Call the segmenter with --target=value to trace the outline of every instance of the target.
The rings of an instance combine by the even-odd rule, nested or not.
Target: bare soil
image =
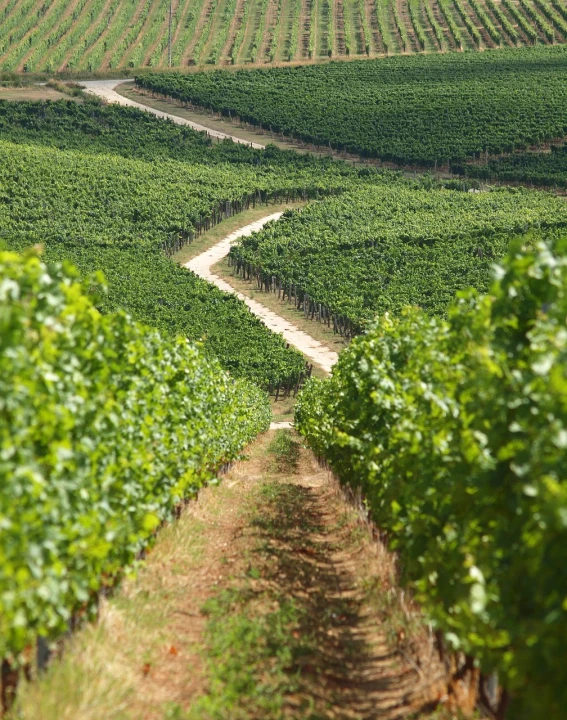
[[[80,101],[78,98],[73,98],[46,86],[40,86],[34,85],[20,88],[12,87],[4,87],[0,86],[0,100],[19,101],[37,101],[69,99]]]
[[[300,691],[290,701],[293,707],[313,707],[311,717],[368,720],[376,718],[401,718],[432,707],[445,692],[445,672],[415,607],[403,601],[403,596],[395,586],[396,574],[393,558],[374,539],[370,528],[329,472],[320,467],[311,453],[303,449],[296,474],[282,477],[276,501],[265,506],[246,531],[253,539],[262,573],[257,592],[268,586],[276,597],[293,598],[304,610],[310,625],[302,630],[316,640],[300,666]]]

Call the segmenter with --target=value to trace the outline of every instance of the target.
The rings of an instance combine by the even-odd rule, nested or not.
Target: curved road
[[[336,353],[257,301],[238,292],[229,284],[211,271],[211,267],[226,256],[235,240],[259,230],[268,222],[279,218],[283,214],[279,212],[263,218],[232,233],[208,250],[197,256],[184,265],[196,274],[217,286],[221,290],[234,294],[246,304],[255,315],[261,319],[268,328],[275,332],[283,335],[284,339],[304,354],[307,358],[321,367],[328,373],[339,357]]]
[[[328,372],[339,356],[294,325],[256,301],[236,291],[226,282],[211,272],[211,266],[220,261],[228,252],[232,243],[238,238],[259,230],[269,221],[278,219],[282,213],[274,213],[234,232],[211,248],[188,262],[185,266],[226,292],[234,293],[274,332],[281,333],[288,342],[302,352],[305,356]],[[251,144],[239,138],[224,134],[180,117],[154,109],[119,95],[115,89],[119,84],[131,81],[127,79],[109,80],[81,81],[88,93],[93,94],[109,102],[139,108],[162,118],[167,118],[178,124],[186,125],[220,139],[230,139],[238,143]],[[263,145],[252,143],[253,148],[264,149]]]
[[[250,146],[256,149],[265,149],[264,145],[247,141],[212,129],[178,116],[158,110],[134,101],[119,94],[115,89],[120,84],[133,81],[130,79],[117,79],[112,80],[103,80],[81,81],[81,85],[85,87],[85,91],[109,102],[140,109],[162,118],[168,119],[177,124],[188,126],[199,132],[204,132],[211,137],[221,140],[228,139],[238,143]]]

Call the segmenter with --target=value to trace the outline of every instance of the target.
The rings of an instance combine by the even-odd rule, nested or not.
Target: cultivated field
[[[564,720],[567,695],[564,655],[567,642],[567,203],[548,188],[567,185],[567,0],[44,0],[0,0],[0,336],[0,719],[14,720]],[[39,85],[33,72],[74,71],[80,84],[58,75]],[[547,187],[490,187],[488,179]]]
[[[144,74],[137,78],[137,84],[143,89],[216,112],[232,120],[240,120],[272,132],[281,133],[297,141],[399,164],[437,167],[471,159],[479,160],[551,142],[561,143],[567,134],[567,46],[499,50],[482,53],[419,55],[291,67],[183,74],[172,72]],[[310,99],[306,104],[297,101],[303,97]]]
[[[122,68],[164,67],[170,64],[175,67],[304,61],[332,57],[356,57],[405,53],[476,50],[506,46],[561,43],[567,40],[567,3],[563,0],[364,0],[170,0],[21,0],[0,0],[0,71],[44,72],[73,71],[105,71]]]

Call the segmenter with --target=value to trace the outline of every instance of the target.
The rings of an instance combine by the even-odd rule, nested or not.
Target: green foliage
[[[245,376],[268,389],[289,381],[296,381],[305,366],[301,354],[287,347],[282,338],[270,332],[237,298],[225,295],[164,257],[162,250],[176,247],[199,228],[250,205],[272,199],[314,198],[368,182],[380,173],[361,172],[342,163],[272,148],[262,151],[229,142],[212,145],[207,137],[137,110],[93,103],[0,103],[0,226],[11,249],[20,250],[40,242],[46,246],[46,258],[53,260],[71,259],[85,275],[94,270],[103,270],[109,282],[109,292],[98,306],[106,312],[123,307],[137,319],[175,334],[182,333],[205,344],[235,376]]]
[[[32,72],[89,72],[120,68],[166,67],[168,63],[170,0],[111,0],[78,0],[72,6],[68,0],[53,0],[47,5],[41,0],[4,0],[0,10],[0,70]],[[316,48],[312,42],[302,46],[303,34],[299,0],[291,0],[284,8],[284,19],[281,0],[273,7],[265,0],[237,7],[235,0],[180,0],[172,6],[172,65],[179,68],[198,63],[223,64],[222,48],[232,45],[229,56],[233,63],[239,54],[242,62],[251,62],[295,59],[298,53],[304,59],[368,52],[370,39],[368,28],[364,27],[366,46],[350,47],[352,19],[349,15],[353,3],[346,3],[343,14],[345,47],[340,52],[334,39],[335,22],[329,1],[314,4],[311,10],[311,27],[319,26],[328,37],[324,47]],[[501,27],[515,40],[522,42],[525,34],[530,43],[539,39],[536,27],[541,29],[541,42],[553,42],[555,38],[550,24],[563,31],[564,0],[537,1],[538,12],[525,0],[518,6],[509,0],[501,0],[514,20],[522,29],[522,36],[511,31],[512,25],[498,3],[493,11],[495,26],[478,2],[470,2],[471,8],[457,0],[439,0],[443,21],[460,47],[463,41],[455,19],[468,28],[466,42],[474,48],[479,43],[474,12],[494,42],[498,42]],[[354,5],[360,4],[362,19],[369,12],[378,14],[377,28],[389,52],[413,50],[408,37],[413,24],[419,40],[419,48],[424,48],[426,38],[421,27],[416,0],[355,0]],[[388,12],[395,18],[396,32],[403,39],[402,48],[391,40],[387,20]],[[246,52],[238,53],[245,35],[248,39]],[[259,48],[267,47],[266,59],[259,57]],[[280,24],[286,20],[286,32],[280,33]],[[472,34],[476,43],[469,41],[468,34]],[[237,28],[231,21],[237,16]]]
[[[189,234],[201,213],[209,216],[215,204],[225,200],[236,202],[246,188],[253,191],[262,181],[251,167],[232,171],[221,165],[216,168],[165,161],[158,166],[115,156],[89,155],[0,142],[0,187],[4,188],[0,202],[0,223],[10,249],[21,250],[41,242],[46,245],[46,257],[50,260],[72,260],[84,274],[103,269],[109,281],[109,293],[99,301],[99,308],[107,313],[123,307],[137,319],[176,335],[182,333],[194,340],[203,340],[208,351],[215,354],[234,375],[247,377],[265,388],[277,386],[287,379],[297,379],[304,366],[302,355],[287,348],[282,338],[272,333],[235,297],[223,293],[165,257],[161,249],[171,238]]]
[[[456,291],[472,285],[483,292],[489,288],[491,265],[506,253],[511,238],[533,229],[567,228],[567,207],[563,201],[548,194],[509,189],[480,193],[468,193],[399,180],[363,188],[312,204],[298,211],[288,211],[277,224],[271,224],[258,233],[239,240],[231,250],[231,259],[237,270],[249,265],[260,270],[266,278],[277,277],[285,288],[292,282],[301,294],[307,294],[312,301],[323,304],[332,314],[344,316],[360,330],[376,313],[392,312],[395,316],[408,304],[420,305],[428,314],[444,315]]]
[[[498,272],[489,296],[481,297],[473,290],[460,293],[446,320],[431,317],[409,308],[398,321],[386,315],[342,353],[329,381],[311,381],[298,400],[295,423],[315,451],[329,461],[344,483],[362,488],[370,513],[400,555],[403,577],[450,644],[478,658],[485,670],[497,669],[516,701],[512,716],[523,720],[542,716],[560,720],[567,702],[563,658],[567,635],[567,574],[564,551],[567,535],[567,486],[565,478],[565,449],[567,445],[567,278],[566,243],[559,243],[557,257],[544,244],[532,252],[515,247]]]
[[[527,152],[523,153],[517,153],[498,159],[494,159],[483,165],[465,165],[459,170],[469,177],[506,182],[532,183],[536,185],[567,188],[567,146],[553,147],[550,153]]]
[[[238,720],[245,720],[257,714],[264,718],[283,719],[287,694],[297,689],[297,679],[288,671],[297,663],[297,641],[291,636],[303,618],[293,599],[281,598],[276,604],[271,597],[264,598],[266,603],[276,608],[266,612],[260,610],[251,590],[230,588],[207,602],[203,609],[208,619],[206,631],[211,687],[209,693],[198,700],[188,713],[180,716],[187,720],[224,720],[228,717]],[[256,567],[251,570],[252,577],[258,577],[260,573]]]
[[[467,158],[474,154],[507,152],[567,134],[567,47],[540,47],[477,53],[415,56],[309,66],[248,70],[231,73],[219,71],[186,75],[166,74],[146,76],[136,79],[139,85],[182,100],[209,107],[223,114],[237,115],[246,121],[305,141],[395,162],[428,165]],[[298,103],[296,98],[309,98],[309,104]]]
[[[0,142],[0,224],[11,249],[21,250],[40,242],[46,246],[46,257],[53,260],[71,259],[85,273],[103,269],[109,280],[109,293],[101,302],[100,308],[108,311],[123,307],[137,319],[171,332],[199,339],[237,376],[247,376],[267,389],[299,376],[304,364],[300,354],[287,348],[282,338],[269,332],[240,301],[221,292],[164,257],[162,250],[190,236],[197,226],[218,216],[218,207],[234,213],[254,199],[306,197],[338,191],[357,181],[359,174],[338,163],[318,161],[275,151],[239,153],[236,162],[224,162],[222,158],[233,154],[231,148],[211,147],[197,133],[181,134],[173,123],[148,122],[143,113],[111,112],[99,106],[77,112],[73,103],[59,103],[49,106],[0,107],[6,111],[0,133],[14,139],[85,148],[94,134],[90,153]],[[141,143],[148,160],[154,147],[159,163],[126,158],[117,154],[122,143],[121,153],[135,156]],[[174,152],[176,142],[180,156],[195,157],[193,162],[179,162],[166,157]],[[100,154],[107,145],[112,155]],[[131,140],[127,139],[126,127],[131,128]],[[147,130],[147,140],[140,142]]]
[[[214,476],[220,466],[236,458],[247,441],[268,427],[271,415],[266,395],[249,382],[231,379],[202,349],[183,338],[172,339],[137,323],[123,313],[102,315],[95,309],[89,287],[102,283],[101,275],[80,281],[71,266],[46,265],[35,256],[2,252],[0,262],[0,657],[21,652],[38,635],[53,637],[64,632],[73,613],[92,611],[98,592],[129,566],[163,520],[170,518],[176,506]]]
[[[65,150],[77,150],[90,154],[117,154],[125,157],[157,162],[167,159],[211,165],[228,164],[253,168],[257,171],[273,172],[276,167],[287,173],[311,171],[311,177],[302,188],[308,191],[317,181],[314,175],[321,175],[319,188],[323,190],[327,178],[349,176],[355,178],[360,174],[347,164],[335,162],[330,157],[319,157],[279,149],[272,145],[265,150],[253,149],[246,145],[229,141],[213,143],[207,135],[139,110],[114,104],[105,105],[86,96],[86,101],[79,103],[64,100],[53,102],[15,102],[0,100],[0,139],[15,143],[38,144]]]

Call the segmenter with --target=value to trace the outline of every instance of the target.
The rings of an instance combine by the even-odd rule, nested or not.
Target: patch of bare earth
[[[39,101],[48,100],[73,99],[76,101],[80,101],[79,99],[70,97],[53,89],[46,86],[27,86],[22,88],[0,87],[0,100],[21,101]]]
[[[295,697],[288,698],[290,708],[313,707],[311,717],[368,720],[376,718],[400,718],[431,709],[444,694],[447,686],[445,669],[436,652],[433,639],[425,628],[419,613],[397,588],[395,564],[392,557],[373,535],[372,530],[329,472],[321,468],[310,451],[302,450],[298,471],[278,478],[281,485],[276,500],[263,506],[263,512],[247,530],[258,548],[256,561],[261,570],[258,593],[269,587],[276,596],[293,598],[307,620],[304,632],[312,637],[311,649],[300,664],[301,688]]]

